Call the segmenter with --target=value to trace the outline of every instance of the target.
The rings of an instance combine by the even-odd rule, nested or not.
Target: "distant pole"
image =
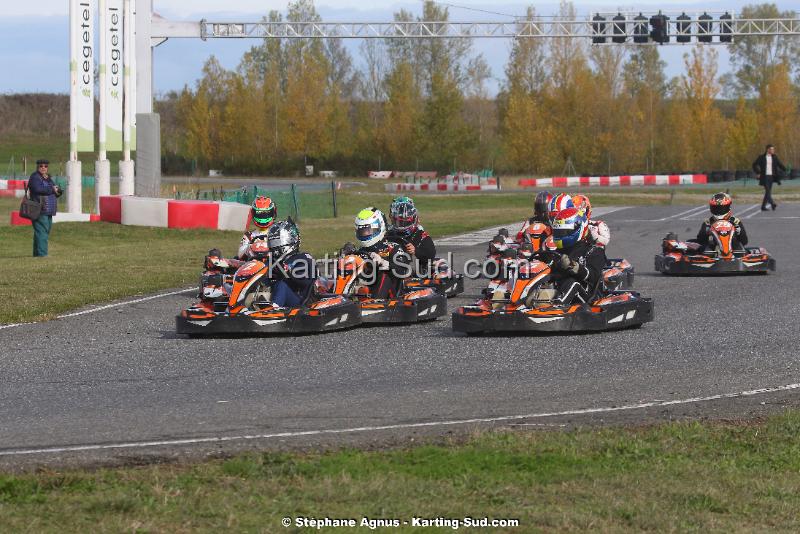
[[[331,181],[332,205],[333,203],[333,217],[336,218],[338,217],[337,205],[336,190],[336,185],[335,181]]]

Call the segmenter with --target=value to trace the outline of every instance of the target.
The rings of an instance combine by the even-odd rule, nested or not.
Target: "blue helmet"
[[[568,249],[573,247],[580,241],[585,238],[588,232],[588,222],[585,213],[573,207],[558,212],[552,221],[553,240],[558,249]]]
[[[408,235],[412,234],[416,229],[418,225],[418,214],[413,200],[406,196],[394,198],[390,206],[390,219],[395,230],[401,233]]]

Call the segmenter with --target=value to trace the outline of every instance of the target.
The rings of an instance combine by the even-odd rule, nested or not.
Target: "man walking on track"
[[[773,145],[767,144],[765,153],[759,156],[753,163],[753,171],[759,175],[759,185],[763,186],[765,191],[761,207],[762,212],[767,210],[767,204],[770,204],[773,211],[775,210],[777,205],[772,199],[771,192],[773,183],[781,184],[780,175],[778,171],[783,172],[787,171],[785,167],[775,154],[775,150]]]

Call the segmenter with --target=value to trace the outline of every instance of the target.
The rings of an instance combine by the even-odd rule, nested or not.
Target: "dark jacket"
[[[597,285],[603,274],[607,261],[603,247],[599,247],[582,240],[570,249],[563,252],[571,259],[579,264],[578,272],[574,273],[561,270],[559,267],[554,274],[555,279],[560,280],[567,278],[571,278],[581,283],[586,289],[590,291]]]
[[[415,252],[414,256],[422,263],[435,259],[436,251],[434,242],[430,236],[421,225],[418,225],[414,232],[409,235],[407,235],[393,229],[389,232],[389,239],[396,237],[411,243],[415,247]]]
[[[766,169],[766,153],[759,155],[753,163],[752,167],[754,172],[759,175],[759,185],[764,185],[764,181]],[[781,184],[781,173],[786,171],[786,168],[774,153],[773,153],[772,158],[773,181],[778,184]]]
[[[30,196],[32,200],[39,200],[40,197],[45,199],[41,215],[55,215],[57,208],[57,201],[55,185],[49,176],[46,178],[37,171],[30,176],[28,183],[28,187],[30,192]]]
[[[276,281],[279,280],[285,280],[288,285],[298,296],[304,305],[313,294],[314,283],[317,277],[316,264],[312,256],[304,252],[297,252],[279,260],[280,265],[273,266],[271,273],[271,278]]]

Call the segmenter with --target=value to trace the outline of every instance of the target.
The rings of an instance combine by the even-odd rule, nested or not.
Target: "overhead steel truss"
[[[548,19],[530,21],[524,20],[501,22],[236,22],[218,22],[203,20],[198,23],[167,21],[154,17],[152,37],[249,38],[314,39],[337,38],[351,39],[424,38],[570,38],[625,37],[627,42],[648,34],[650,14],[645,21],[627,17],[625,21],[560,20]],[[687,20],[670,19],[667,24],[670,37],[682,36],[698,38],[703,37],[800,36],[800,18],[704,20],[694,16]],[[719,43],[718,39],[711,42]]]

